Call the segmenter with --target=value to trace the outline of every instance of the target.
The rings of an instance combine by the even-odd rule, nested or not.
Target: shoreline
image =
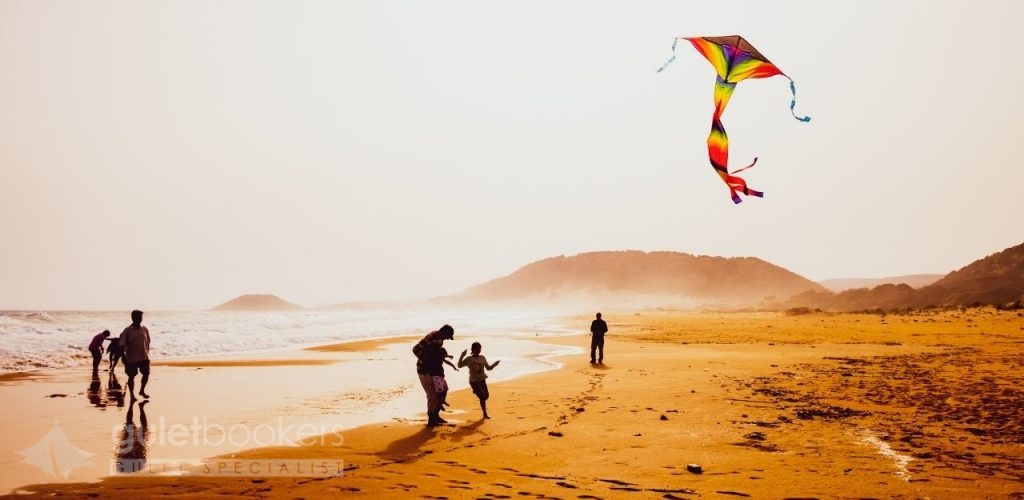
[[[423,396],[415,377],[413,355],[407,351],[421,336],[404,335],[395,337],[357,340],[253,353],[242,353],[155,361],[148,391],[154,396],[144,407],[150,421],[168,421],[167,428],[194,423],[197,418],[223,427],[260,424],[282,427],[299,424],[344,431],[365,425],[400,421],[416,421],[424,412],[417,403]],[[110,438],[86,438],[74,429],[109,427],[108,412],[126,415],[126,410],[139,407],[122,396],[115,398],[103,382],[111,380],[109,372],[101,371],[89,382],[89,367],[17,373],[0,384],[0,393],[10,397],[17,406],[39,415],[53,411],[72,443],[102,457],[102,450],[110,447]],[[506,368],[502,381],[540,371],[557,369],[557,365],[541,359],[552,353],[552,345],[538,342],[539,337],[525,338],[490,336],[485,341],[519,346],[520,362],[503,364]],[[34,439],[17,444],[9,443],[0,450],[0,492],[9,493],[31,483],[61,485],[62,481],[47,483],[40,469],[32,470],[19,455]],[[184,453],[150,445],[148,452],[152,459],[173,458],[195,463],[259,447],[260,443],[221,446],[225,440],[208,439],[217,446],[193,446]],[[222,388],[219,394],[199,403],[188,388],[207,379],[246,392],[250,377],[261,376],[259,399],[272,400],[269,406],[241,398]],[[24,409],[19,415],[3,414],[0,422],[19,435],[44,436],[55,420],[25,415]],[[105,472],[93,462],[72,472],[71,480],[101,481],[120,476]],[[305,385],[308,378],[323,380],[350,380],[298,396],[289,384]],[[382,370],[395,376],[367,385],[358,380]],[[190,405],[157,413],[167,399],[188,401]],[[126,380],[121,364],[115,369],[114,378],[123,386]],[[81,409],[76,403],[84,394],[94,408]],[[279,441],[298,444],[302,439],[298,435],[279,437]],[[38,425],[23,426],[23,420],[36,421]],[[467,384],[453,381],[453,390]],[[404,371],[414,374],[407,380],[403,380]],[[88,383],[90,388],[83,394],[80,387]],[[63,410],[45,410],[59,404]],[[33,480],[20,479],[27,473]],[[210,433],[204,430],[203,443]],[[11,468],[17,471],[12,479]]]
[[[345,465],[341,477],[117,476],[95,484],[58,483],[26,487],[31,494],[97,495],[128,499],[141,488],[151,495],[216,494],[306,497],[360,492],[382,498],[417,496],[535,496],[611,498],[626,494],[670,498],[722,495],[762,497],[830,497],[840,494],[877,497],[965,497],[982,490],[995,497],[1019,494],[1022,478],[1012,465],[1024,458],[1024,430],[1017,414],[1024,399],[1024,355],[1006,346],[1024,344],[1018,316],[979,311],[891,316],[855,315],[790,317],[755,315],[646,315],[611,324],[604,367],[588,365],[585,359],[561,358],[562,368],[494,383],[488,408],[494,419],[479,421],[475,398],[466,391],[452,390],[456,424],[427,429],[422,420],[403,419],[360,426],[342,431],[343,443],[314,442],[295,447],[260,447],[222,456],[225,461],[284,459],[342,458]],[[585,335],[545,337],[544,342],[582,346]],[[687,471],[687,463],[701,466],[700,474]],[[993,382],[1004,390],[986,392]],[[484,355],[499,357],[485,346]]]

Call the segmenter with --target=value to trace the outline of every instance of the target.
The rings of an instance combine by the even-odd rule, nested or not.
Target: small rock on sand
[[[688,464],[686,467],[689,472],[696,474],[701,474],[703,471],[702,467],[698,464]]]

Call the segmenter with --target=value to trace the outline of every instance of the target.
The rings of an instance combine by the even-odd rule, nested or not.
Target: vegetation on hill
[[[876,287],[850,290],[839,293],[823,292],[809,292],[797,295],[779,305],[783,308],[811,308],[828,310],[851,311],[880,309],[886,310],[951,306],[980,305],[991,305],[1002,306],[1024,300],[1024,243],[975,261],[959,270],[954,271],[932,284],[919,289],[914,289],[906,285],[883,285]]]

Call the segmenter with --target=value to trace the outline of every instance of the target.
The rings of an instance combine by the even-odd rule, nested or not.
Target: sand
[[[375,498],[683,498],[712,497],[801,498],[1024,498],[1024,380],[1024,319],[1019,312],[973,309],[908,315],[783,315],[774,313],[694,314],[675,312],[606,312],[610,327],[604,365],[589,365],[586,353],[563,358],[563,368],[491,384],[490,420],[481,420],[474,396],[464,389],[449,395],[456,412],[443,414],[453,425],[426,428],[423,418],[402,418],[342,431],[343,442],[323,440],[292,447],[266,447],[231,453],[209,463],[285,458],[308,461],[344,459],[341,477],[211,477],[200,469],[187,478],[141,473],[111,478],[98,483],[54,483],[23,488],[23,493],[126,497],[144,494],[216,498],[257,496],[308,498],[357,492]],[[587,345],[588,337],[583,335],[544,339],[559,345]],[[330,367],[295,366],[276,369],[325,369]]]

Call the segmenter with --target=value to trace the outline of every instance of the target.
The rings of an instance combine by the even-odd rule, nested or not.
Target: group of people
[[[485,403],[490,396],[486,383],[486,370],[492,370],[501,362],[488,363],[485,357],[481,354],[482,346],[478,341],[471,345],[471,355],[467,357],[467,350],[462,351],[457,366],[450,361],[452,357],[443,346],[444,340],[454,340],[454,328],[446,324],[439,329],[428,334],[413,347],[413,352],[417,359],[417,373],[427,398],[427,406],[428,426],[435,426],[448,422],[440,416],[440,412],[447,404],[448,385],[444,373],[444,364],[447,364],[457,371],[463,367],[469,367],[469,380],[471,388],[478,399],[485,419],[489,419]]]
[[[486,403],[489,398],[489,391],[486,383],[487,371],[493,370],[501,360],[489,364],[482,353],[482,345],[478,342],[473,342],[470,347],[471,355],[467,357],[467,350],[463,350],[456,365],[448,360],[453,358],[444,347],[445,340],[454,340],[454,328],[447,324],[428,334],[415,344],[412,350],[417,359],[417,374],[427,400],[427,426],[435,426],[447,423],[439,414],[447,405],[448,386],[444,373],[444,365],[447,364],[457,371],[463,367],[469,367],[469,382],[473,393],[478,398],[484,419],[489,419]],[[597,313],[590,326],[591,338],[590,363],[595,364],[603,363],[604,353],[604,335],[609,331],[601,313]]]
[[[119,360],[123,359],[126,374],[128,378],[127,384],[131,396],[131,400],[135,401],[134,380],[138,373],[142,375],[139,395],[146,399],[150,397],[146,392],[146,386],[148,382],[150,373],[150,362],[149,358],[150,338],[148,329],[142,325],[143,311],[135,310],[131,312],[132,324],[125,328],[118,338],[111,338],[110,330],[104,330],[93,337],[88,347],[93,359],[93,375],[97,374],[104,350],[103,342],[109,341],[106,351],[109,355],[109,366],[108,371],[113,372]]]
[[[486,382],[487,372],[498,366],[500,360],[489,364],[482,354],[482,344],[473,341],[469,350],[463,350],[456,365],[444,347],[444,341],[454,339],[454,328],[447,324],[426,335],[411,349],[417,360],[417,374],[427,398],[428,427],[448,423],[439,414],[447,405],[448,385],[445,378],[444,365],[447,364],[457,371],[461,368],[468,367],[470,388],[478,399],[484,419],[489,419],[486,403],[489,398],[489,392]],[[103,342],[109,341],[110,345],[106,349],[110,359],[108,371],[113,372],[119,360],[123,359],[131,401],[136,401],[134,380],[138,373],[142,375],[139,395],[145,399],[149,399],[146,389],[150,373],[150,362],[149,358],[150,338],[148,329],[142,325],[143,311],[135,310],[131,312],[132,324],[125,328],[118,338],[112,338],[108,329],[93,336],[88,348],[93,358],[93,375],[97,374],[104,350]],[[604,353],[604,336],[609,328],[598,312],[590,327],[591,337],[590,362],[594,364],[603,363]]]

